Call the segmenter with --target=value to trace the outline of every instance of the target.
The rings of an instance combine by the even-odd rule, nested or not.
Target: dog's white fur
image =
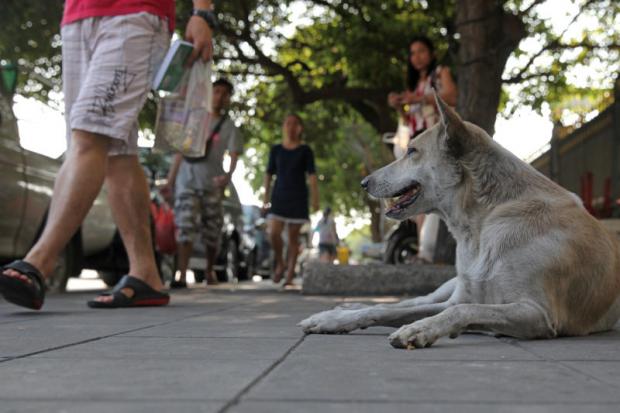
[[[401,348],[429,346],[442,336],[454,337],[466,330],[484,331],[526,339],[583,335],[612,329],[620,316],[620,249],[616,238],[585,210],[576,196],[557,185],[498,145],[480,127],[461,120],[454,111],[438,98],[437,102],[442,122],[410,142],[410,154],[371,174],[363,184],[371,195],[380,198],[392,197],[416,180],[422,187],[413,205],[388,213],[393,218],[404,219],[420,213],[437,213],[444,219],[457,242],[456,276],[431,294],[394,304],[371,306],[357,305],[343,306],[316,314],[302,321],[300,325],[306,333],[342,333],[375,325],[401,327],[388,337],[392,345]]]

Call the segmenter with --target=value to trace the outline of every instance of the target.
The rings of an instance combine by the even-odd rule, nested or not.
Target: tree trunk
[[[457,0],[456,29],[460,36],[457,73],[458,91],[457,111],[463,118],[480,126],[492,136],[501,93],[502,75],[508,58],[526,34],[524,25],[520,18],[504,11],[501,2],[489,0]],[[434,262],[454,263],[456,243],[443,222],[438,234]]]
[[[457,71],[458,93],[457,110],[463,118],[480,126],[492,136],[500,98],[503,73],[507,59],[526,35],[525,26],[519,17],[505,12],[502,6],[502,2],[489,0],[458,0],[456,14],[456,29],[460,36],[459,42],[458,65]]]
[[[370,224],[372,242],[381,242],[383,239],[382,217],[381,216],[382,213],[380,205],[377,201],[367,198],[367,203],[369,211],[371,215],[371,226]]]
[[[11,138],[19,142],[19,138],[17,120],[13,110],[13,95],[6,93],[0,86],[0,132],[5,138],[2,139]]]

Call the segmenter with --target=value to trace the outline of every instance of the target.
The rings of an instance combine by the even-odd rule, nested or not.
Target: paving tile
[[[360,403],[350,402],[320,402],[304,400],[290,402],[268,401],[261,402],[257,401],[243,402],[231,409],[230,413],[313,413],[317,412],[326,413],[400,413],[404,412],[427,413],[444,413],[448,412],[471,413],[608,413],[616,411],[618,405],[612,404],[525,404],[520,405],[514,404],[466,404],[461,402],[457,403],[421,403],[417,402],[403,403],[393,403],[388,401]]]
[[[95,293],[49,296],[44,311],[31,313],[0,301],[0,412],[219,412],[253,381],[257,382],[228,412],[361,412],[451,412],[467,413],[584,412],[616,412],[619,404],[620,331],[576,338],[539,341],[526,341],[467,334],[452,340],[443,337],[430,349],[408,351],[391,349],[386,337],[395,329],[375,327],[345,335],[304,335],[296,325],[303,318],[346,301],[374,303],[394,301],[393,297],[368,298],[303,296],[296,293],[272,291],[263,284],[264,291],[246,291],[247,285],[240,291],[230,291],[230,285],[207,289],[199,287],[173,294],[172,305],[164,308],[94,311],[84,305]],[[42,350],[50,350],[18,359],[12,357]],[[271,369],[286,354],[282,363]]]
[[[140,401],[78,401],[66,400],[60,401],[56,400],[38,401],[21,401],[3,400],[0,409],[1,412],[30,413],[108,413],[112,412],[135,413],[149,413],[164,412],[187,413],[216,413],[225,405],[225,401],[218,402],[214,401],[180,401],[176,402],[162,401],[158,401],[154,402],[146,400]]]
[[[554,360],[590,360],[594,361],[598,360],[603,361],[607,360],[614,361],[620,361],[620,330],[613,331],[581,337],[564,337],[551,340],[541,340],[519,341],[508,339],[505,341],[512,341],[516,345],[545,359]]]
[[[534,361],[438,361],[424,360],[423,352],[432,352],[432,348],[412,351],[390,350],[371,352],[360,352],[352,348],[349,353],[343,352],[334,353],[314,351],[310,340],[300,346],[279,366],[247,394],[247,400],[257,399],[351,401],[382,400],[394,402],[403,401],[430,402],[465,402],[520,403],[526,401],[534,403],[567,402],[620,402],[620,395],[614,387],[594,380],[579,372],[552,362]],[[455,345],[454,352],[459,351]]]
[[[216,314],[203,316],[177,322],[170,325],[155,327],[127,334],[129,336],[182,337],[257,337],[273,338],[280,337],[297,338],[303,336],[303,332],[296,325],[298,318],[287,314],[264,312],[224,312]]]
[[[51,358],[65,358],[75,360],[82,360],[86,359],[145,360],[162,358],[170,360],[194,360],[198,361],[221,360],[229,360],[235,362],[242,360],[270,360],[274,361],[280,358],[293,346],[297,343],[298,339],[280,339],[215,338],[170,338],[148,337],[130,337],[117,336],[40,354],[34,357]]]
[[[579,361],[573,362],[565,362],[562,364],[573,368],[586,374],[591,377],[606,383],[617,388],[620,388],[620,361],[589,361],[587,362]],[[616,344],[620,346],[620,342]]]
[[[386,335],[369,335],[354,332],[347,335],[310,335],[306,337],[303,346],[298,350],[307,356],[314,355],[318,356],[328,354],[337,358],[343,357],[379,357],[391,360],[412,362],[425,361],[444,361],[448,360],[461,361],[496,361],[541,360],[541,358],[525,350],[511,344],[502,342],[493,337],[485,335],[464,334],[455,339],[443,338],[438,340],[431,348],[408,351],[392,348],[389,343]]]
[[[0,362],[0,375],[2,382],[0,389],[0,400],[16,399],[20,400],[67,399],[86,401],[93,400],[105,401],[160,400],[174,401],[223,400],[232,398],[253,380],[264,372],[273,362],[268,360],[244,360],[234,363],[229,360],[188,360],[159,357],[152,359],[102,359],[30,358]]]

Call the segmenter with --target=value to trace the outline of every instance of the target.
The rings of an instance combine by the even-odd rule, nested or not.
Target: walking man
[[[148,186],[137,156],[138,115],[146,99],[154,73],[166,51],[174,24],[175,0],[66,0],[62,24],[63,86],[66,108],[65,112],[69,145],[66,157],[57,177],[46,224],[42,235],[23,260],[19,260],[5,266],[0,274],[0,292],[9,302],[32,309],[41,309],[45,294],[44,279],[52,272],[59,254],[80,226],[105,181],[112,211],[129,257],[129,271],[110,294],[103,294],[88,303],[92,307],[105,308],[168,304],[169,296],[163,292],[151,245]],[[211,59],[212,50],[210,21],[214,22],[211,0],[193,0],[194,12],[188,22],[185,37],[194,44],[193,58]]]
[[[213,83],[213,98],[212,102],[213,118],[205,156],[198,159],[186,158],[179,154],[176,155],[168,176],[167,190],[174,185],[175,199],[174,207],[178,249],[177,264],[181,279],[171,281],[171,288],[186,288],[186,274],[193,247],[193,241],[196,236],[201,236],[206,245],[207,266],[205,271],[207,284],[217,284],[217,278],[213,268],[219,249],[223,222],[222,199],[224,190],[229,183],[236,167],[238,158],[243,149],[243,142],[239,131],[227,114],[234,86],[226,79],[219,79]],[[223,163],[226,150],[231,158],[228,172],[224,172]]]

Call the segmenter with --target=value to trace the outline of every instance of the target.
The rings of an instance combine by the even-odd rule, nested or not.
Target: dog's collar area
[[[420,192],[421,186],[416,180],[412,184],[402,189],[394,194],[391,198],[397,198],[386,212],[387,213],[393,213],[404,209],[414,203],[418,196]]]

